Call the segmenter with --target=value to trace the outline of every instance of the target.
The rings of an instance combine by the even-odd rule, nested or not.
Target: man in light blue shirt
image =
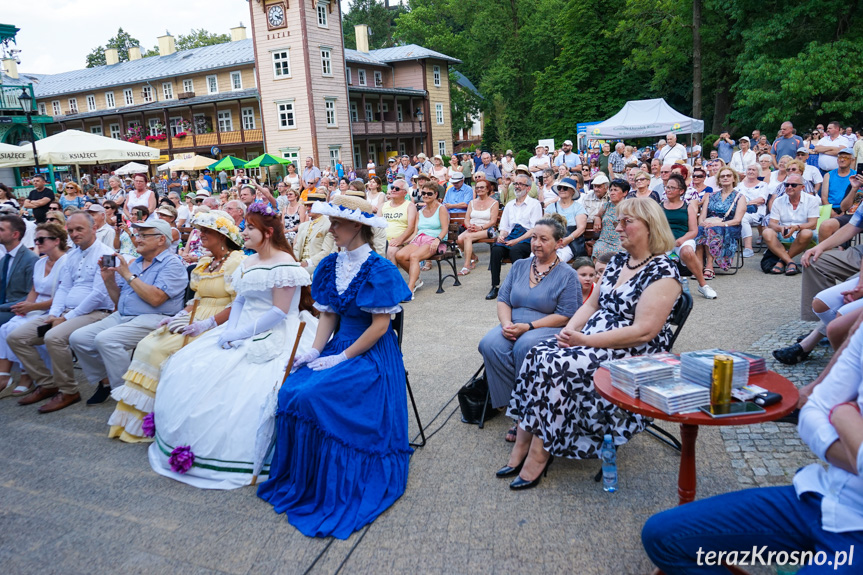
[[[502,177],[500,170],[497,165],[491,162],[491,155],[487,152],[483,152],[481,156],[481,163],[474,168],[474,179],[476,182],[476,173],[484,173],[486,180],[491,182],[496,185],[498,180]]]
[[[735,141],[731,139],[729,132],[726,131],[721,133],[718,139],[713,144],[714,149],[716,149],[720,158],[727,164],[731,161],[736,143]]]
[[[410,165],[410,157],[407,155],[403,155],[401,158],[401,162],[397,170],[397,174],[403,174],[406,181],[411,182],[413,177],[418,175],[417,169]]]
[[[644,526],[642,538],[645,549],[655,564],[667,575],[690,573],[729,573],[716,562],[720,552],[730,564],[743,564],[745,551],[748,564],[756,564],[781,551],[789,559],[788,552],[796,552],[802,573],[859,573],[863,538],[863,419],[859,405],[863,398],[863,330],[856,329],[821,379],[803,389],[798,429],[801,438],[819,459],[828,464],[826,469],[819,463],[810,464],[797,472],[791,486],[757,488],[725,494],[686,504],[651,517]],[[773,563],[789,562],[776,558]]]
[[[474,198],[474,193],[472,188],[468,185],[464,183],[464,176],[459,172],[454,172],[450,179],[451,186],[446,193],[443,202],[444,205],[450,213],[465,213],[468,205]]]
[[[139,257],[128,264],[121,255],[116,254],[115,266],[102,266],[101,276],[113,303],[117,305],[117,311],[100,321],[72,333],[70,343],[89,382],[99,387],[87,404],[95,404],[105,401],[113,388],[123,385],[123,377],[131,362],[130,351],[148,334],[183,309],[188,278],[184,263],[170,249],[172,238],[170,225],[162,220],[150,220],[133,224],[137,232],[136,247]]]
[[[565,164],[569,170],[570,174],[574,174],[579,171],[579,166],[582,164],[578,154],[572,151],[573,149],[573,144],[571,140],[565,140],[562,147],[563,153],[558,155],[554,162],[554,166],[558,167]]]

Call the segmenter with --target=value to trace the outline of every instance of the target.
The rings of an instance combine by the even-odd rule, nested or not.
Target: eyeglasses
[[[58,238],[50,236],[44,236],[42,237],[36,237],[34,240],[35,243],[40,245],[46,241],[47,240],[54,240],[58,239]]]
[[[649,181],[649,178],[641,177],[637,178],[636,177],[635,181]]]
[[[625,227],[637,221],[635,218],[620,218],[622,219],[615,220],[612,222],[616,228],[618,225],[622,225]]]
[[[794,188],[801,187],[805,184],[801,183],[786,183],[785,186],[787,188]]]
[[[530,184],[517,182],[513,184],[516,187],[530,187]]]
[[[722,174],[718,177],[723,178],[733,178],[733,175],[731,174]]]
[[[670,187],[666,185],[665,187],[665,191],[681,191],[681,188],[677,187]]]
[[[156,234],[150,234],[138,233],[140,234],[135,234],[134,238],[135,237],[156,237],[161,236],[163,235],[158,233]]]
[[[426,197],[431,197],[436,195],[436,193],[432,192],[423,192],[422,191],[421,196]]]

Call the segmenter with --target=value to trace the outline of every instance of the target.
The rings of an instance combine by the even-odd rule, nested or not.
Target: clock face
[[[267,10],[267,17],[268,23],[271,28],[275,28],[284,26],[286,21],[284,8],[282,4],[273,4]]]

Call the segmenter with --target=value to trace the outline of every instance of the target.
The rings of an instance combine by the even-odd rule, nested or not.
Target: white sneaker
[[[753,250],[748,248],[744,248],[742,254],[743,258],[750,258],[754,256],[754,252]]]
[[[717,294],[713,288],[706,284],[703,286],[699,286],[698,291],[704,298],[709,299],[713,299],[717,298]]]

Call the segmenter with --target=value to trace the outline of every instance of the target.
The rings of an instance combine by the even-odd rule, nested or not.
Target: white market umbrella
[[[17,146],[8,144],[0,143],[0,167],[4,168],[15,167],[30,166],[34,165],[32,146],[29,144],[25,146]]]
[[[36,145],[38,157],[40,164],[71,165],[106,163],[139,160],[159,160],[161,150],[116,139],[88,133],[77,130],[66,130],[59,133],[37,141]]]
[[[179,164],[184,159],[174,159],[158,166],[156,169],[159,171],[174,170],[174,166]]]
[[[171,167],[172,170],[193,171],[199,171],[207,168],[218,161],[216,159],[198,155],[177,161],[177,163]]]
[[[149,166],[135,162],[131,162],[113,171],[117,175],[127,175],[143,173],[148,173],[149,169]]]

